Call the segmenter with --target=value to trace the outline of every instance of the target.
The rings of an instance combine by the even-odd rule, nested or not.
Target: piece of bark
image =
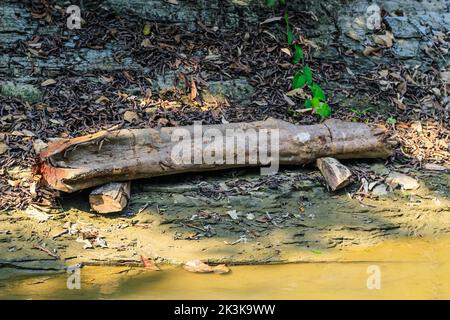
[[[126,206],[130,197],[130,182],[113,182],[101,186],[92,191],[89,197],[89,200],[92,210],[98,213],[110,213],[119,212],[123,210]]]
[[[319,169],[324,177],[331,190],[335,191],[342,188],[346,186],[350,183],[350,179],[352,175],[351,171],[347,167],[340,163],[337,159],[329,157],[326,157],[317,159],[316,164]]]
[[[103,131],[90,135],[69,139],[61,139],[52,143],[40,153],[40,162],[35,172],[40,173],[47,184],[55,189],[67,192],[71,192],[115,181],[123,181],[188,172],[197,172],[230,168],[263,165],[259,156],[256,163],[250,163],[247,156],[255,150],[249,150],[249,144],[242,148],[234,148],[230,151],[224,143],[216,140],[207,143],[195,140],[186,144],[193,154],[198,154],[198,145],[205,147],[216,146],[225,154],[232,151],[234,157],[243,153],[247,155],[245,163],[206,163],[202,162],[176,163],[171,156],[173,149],[179,142],[173,142],[172,138],[175,130],[184,129],[195,136],[194,125],[185,127],[164,127],[160,129],[125,129],[113,131]],[[229,129],[241,129],[246,132],[253,129],[258,134],[265,130],[277,129],[279,133],[279,154],[277,160],[280,165],[298,165],[312,162],[319,158],[328,156],[340,159],[363,158],[386,158],[392,153],[392,147],[386,140],[385,130],[362,123],[346,122],[331,119],[319,124],[302,126],[271,118],[267,120],[248,123],[231,123],[201,126],[203,131],[213,129],[225,136]]]

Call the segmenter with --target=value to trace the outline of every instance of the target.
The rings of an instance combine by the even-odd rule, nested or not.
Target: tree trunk
[[[271,132],[270,146],[274,147],[268,156],[272,163],[283,165],[298,165],[312,162],[319,158],[329,156],[340,159],[363,158],[385,158],[391,154],[391,146],[385,142],[384,130],[361,123],[353,123],[336,120],[328,120],[320,124],[300,126],[279,120],[269,119],[265,121],[202,126],[170,127],[158,129],[126,129],[114,131],[102,131],[94,134],[71,139],[61,139],[51,144],[40,153],[41,162],[37,170],[50,187],[63,191],[70,192],[115,181],[123,181],[188,172],[195,172],[249,166],[259,166],[269,164],[262,157],[263,153],[257,151],[264,147],[260,140],[253,144],[250,140],[253,132],[260,137],[264,132]],[[184,161],[173,159],[180,149],[189,151],[189,159]],[[220,159],[224,159],[226,154],[226,161],[205,161],[210,154],[223,155]],[[171,141],[181,132],[189,134],[193,139]],[[211,133],[214,129],[216,135],[222,134],[225,140],[202,137]],[[231,131],[238,143],[230,148],[228,136]]]

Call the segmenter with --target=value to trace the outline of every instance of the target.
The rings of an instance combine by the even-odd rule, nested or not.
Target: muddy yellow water
[[[391,299],[395,298],[414,299],[450,299],[450,236],[438,239],[392,240],[373,247],[342,252],[341,257],[335,262],[310,263],[256,266],[234,266],[231,273],[224,275],[190,273],[178,267],[163,267],[163,271],[149,271],[138,268],[114,267],[85,267],[80,270],[78,290],[75,277],[68,274],[48,275],[25,274],[9,276],[0,281],[0,297],[4,299],[170,299],[330,299],[334,298],[351,299]]]

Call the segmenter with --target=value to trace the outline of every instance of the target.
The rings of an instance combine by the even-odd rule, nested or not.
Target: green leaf
[[[307,81],[306,80],[304,76],[304,75],[297,71],[293,78],[292,84],[292,88],[295,89],[301,88],[305,86]]]
[[[329,117],[331,113],[331,109],[329,105],[327,103],[319,102],[319,106],[315,108],[314,107],[314,111],[322,117],[322,118]]]
[[[310,89],[313,95],[313,97],[317,97],[320,101],[326,101],[326,97],[324,92],[320,86],[318,84],[314,83],[313,83]]]
[[[274,6],[275,4],[275,0],[266,0],[266,5],[270,8]]]
[[[391,125],[395,125],[397,121],[395,118],[391,117],[389,117],[386,121],[387,123]]]
[[[284,16],[285,23],[286,25],[287,41],[289,45],[293,45],[294,35],[291,29],[290,30],[289,19],[287,12],[286,12]]]
[[[286,4],[286,0],[279,0],[279,2],[281,5],[285,5]]]
[[[305,108],[309,109],[312,108],[312,103],[311,99],[307,99],[304,104]]]
[[[289,18],[288,14],[289,13],[285,12],[284,17],[285,23],[288,28],[289,26],[289,20],[288,22]]]
[[[312,85],[313,81],[312,71],[309,66],[310,65],[306,65],[303,69],[303,74],[305,77],[308,84],[308,85]]]
[[[143,35],[146,36],[150,35],[151,33],[151,27],[149,23],[145,23],[145,24],[143,28]]]
[[[314,96],[311,100],[311,104],[313,109],[315,109],[319,107],[321,103],[319,99],[315,97]]]
[[[297,64],[304,59],[304,54],[302,49],[297,43],[295,46],[295,53],[293,61],[294,64]]]
[[[294,40],[294,36],[292,31],[288,29],[287,32],[287,41],[289,45],[292,45]]]

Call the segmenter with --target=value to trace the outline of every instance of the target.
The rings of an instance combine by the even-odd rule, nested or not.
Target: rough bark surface
[[[115,181],[121,181],[190,172],[213,170],[262,164],[259,156],[256,163],[250,163],[248,154],[258,154],[249,143],[244,146],[244,150],[238,146],[232,150],[236,158],[239,154],[247,155],[244,164],[231,163],[211,164],[203,162],[175,163],[172,156],[172,150],[179,142],[172,142],[174,131],[179,128],[170,127],[158,129],[127,129],[115,131],[102,131],[95,134],[71,139],[63,139],[51,144],[40,153],[41,164],[39,169],[45,181],[53,188],[67,192],[71,192]],[[318,158],[330,156],[340,159],[365,158],[384,158],[390,155],[391,149],[383,140],[383,130],[370,127],[366,124],[345,122],[338,120],[329,120],[317,125],[299,126],[280,120],[268,119],[269,120],[250,123],[238,123],[202,126],[202,130],[215,129],[225,136],[228,129],[240,129],[244,131],[236,131],[236,138],[245,141],[249,129],[258,133],[263,129],[277,129],[279,133],[279,165],[296,165],[310,163]],[[198,148],[214,147],[214,149],[223,148],[223,155],[230,151],[221,140],[213,140],[205,145],[203,138],[199,141],[195,141],[194,126],[185,126],[194,138],[188,142],[192,155],[202,153]]]

